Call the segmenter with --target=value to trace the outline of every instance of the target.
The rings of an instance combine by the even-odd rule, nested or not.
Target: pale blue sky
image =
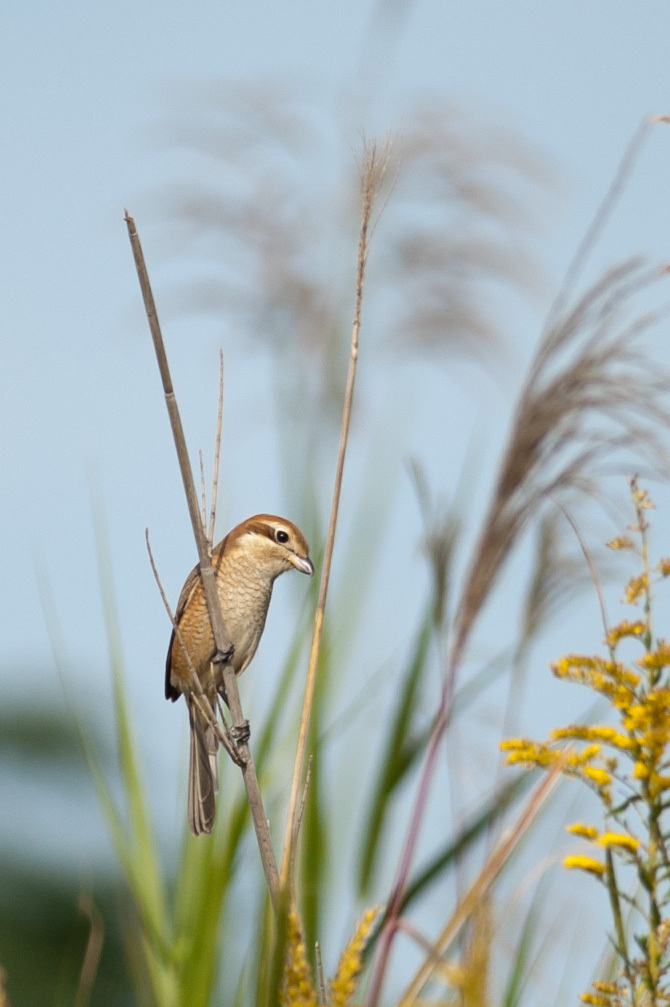
[[[125,650],[136,702],[152,726],[146,748],[153,771],[186,757],[183,719],[162,701],[162,667],[169,630],[148,569],[143,539],[146,524],[171,598],[193,562],[193,548],[122,217],[125,205],[135,214],[161,305],[174,270],[163,243],[157,192],[174,170],[164,128],[184,81],[250,82],[287,80],[341,130],[331,141],[341,159],[359,145],[360,134],[401,128],[416,95],[431,93],[456,103],[466,114],[515,131],[544,156],[557,182],[538,227],[536,247],[548,281],[542,294],[509,316],[515,362],[504,385],[514,386],[535,340],[552,291],[607,186],[636,124],[647,114],[670,113],[670,4],[665,0],[544,0],[390,3],[338,2],[157,3],[153,0],[77,3],[6,0],[0,10],[0,503],[4,533],[0,537],[0,678],[4,700],[30,692],[50,696],[59,690],[37,589],[37,565],[50,582],[67,646],[83,685],[107,707],[107,664],[93,542],[89,474],[98,482],[108,520]],[[278,478],[267,359],[231,339],[225,347],[227,364],[226,473],[220,530],[258,510],[282,510],[287,504]],[[659,126],[649,139],[632,180],[595,254],[593,270],[640,251],[659,261],[670,256],[670,127]],[[209,448],[216,393],[216,358],[222,331],[213,322],[164,318],[176,384],[192,446]],[[411,429],[398,434],[402,453],[419,452],[434,408],[446,423],[487,438],[487,423],[473,397],[473,370],[458,367],[446,402],[443,380],[422,390]],[[404,484],[391,520],[406,538],[408,574],[397,603],[420,597],[426,574],[415,546],[421,527],[410,492]],[[510,401],[490,379],[483,379],[497,427],[504,425]],[[402,375],[389,369],[387,387],[362,384],[379,406],[402,387]],[[432,469],[435,490],[450,490],[462,459]],[[352,480],[360,473],[373,436],[368,429],[352,459]],[[276,603],[284,618],[291,618],[298,590],[283,587]],[[174,824],[174,792],[156,796],[162,819]],[[286,645],[283,618],[270,616],[270,641]],[[390,652],[396,624],[391,606]]]

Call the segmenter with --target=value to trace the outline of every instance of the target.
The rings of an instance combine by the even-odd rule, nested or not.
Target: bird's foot
[[[217,650],[212,659],[212,664],[218,664],[227,665],[231,663],[234,655],[234,645],[231,643],[227,650],[223,651]]]
[[[247,743],[250,737],[250,728],[249,721],[245,720],[242,724],[238,726],[234,725],[229,729],[236,746]]]

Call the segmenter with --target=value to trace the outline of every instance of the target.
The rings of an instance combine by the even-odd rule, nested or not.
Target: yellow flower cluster
[[[620,996],[621,991],[617,983],[613,982],[595,981],[592,984],[594,992],[588,992],[581,994],[580,998],[583,1004],[593,1005],[593,1007],[619,1007],[622,1003]]]
[[[646,671],[657,670],[670,665],[670,647],[665,640],[660,640],[656,649],[647,653],[635,662]]]
[[[282,1007],[317,1007],[318,1003],[317,994],[313,986],[311,969],[307,959],[306,950],[299,916],[295,909],[290,909],[287,919],[286,956],[281,1002]]]
[[[604,743],[624,751],[629,751],[635,747],[633,742],[628,736],[623,734],[612,727],[604,725],[570,725],[565,727],[554,729],[551,734],[552,740],[586,740]]]
[[[541,743],[522,738],[503,739],[500,746],[502,750],[507,752],[507,763],[524,765],[529,768],[548,768],[560,760],[565,760],[563,772],[567,775],[577,776],[597,788],[601,797],[606,803],[610,802],[612,777],[610,769],[605,767],[592,765],[593,760],[601,756],[601,744],[588,745],[578,752],[571,753],[566,757],[564,752],[558,748],[553,748],[547,743]]]
[[[625,589],[625,595],[623,601],[628,604],[637,604],[640,597],[648,592],[649,588],[649,579],[647,573],[643,573],[630,579]]]
[[[585,839],[592,840],[598,838],[598,831],[596,827],[584,825],[583,823],[573,823],[572,825],[565,827],[567,832]]]
[[[615,920],[616,949],[624,964],[618,982],[597,982],[581,997],[582,1003],[600,1007],[645,1007],[670,1003],[670,896],[667,891],[667,864],[668,822],[663,820],[670,803],[670,643],[654,637],[651,620],[652,584],[670,575],[670,558],[663,559],[652,569],[648,559],[646,511],[654,505],[634,478],[630,485],[637,522],[629,527],[640,545],[625,535],[608,543],[611,549],[634,549],[640,560],[641,572],[627,582],[624,602],[643,605],[642,619],[623,620],[605,633],[610,658],[568,654],[551,666],[559,679],[581,684],[608,699],[613,715],[614,724],[572,724],[552,730],[547,741],[539,742],[521,738],[508,739],[502,746],[508,762],[545,769],[559,764],[564,774],[578,777],[595,789],[604,805],[605,823],[601,828],[575,821],[566,831],[591,844],[586,853],[569,855],[564,860],[564,867],[584,871],[602,880],[608,890]],[[633,906],[647,927],[647,934],[635,935],[641,958],[629,953],[621,906],[627,894],[620,891],[615,862],[634,868],[642,891],[648,894]],[[639,639],[644,652],[633,662],[618,661],[618,647],[623,639]]]
[[[623,723],[635,744],[635,761],[632,778],[645,781],[650,797],[654,800],[661,792],[670,788],[670,776],[663,773],[666,749],[670,740],[670,688],[657,688],[649,691],[637,702],[629,707],[623,718]]]
[[[598,837],[597,842],[601,845],[608,848],[615,847],[619,849],[634,852],[638,849],[640,842],[638,839],[625,833],[619,833],[607,832]]]
[[[286,955],[282,988],[281,1007],[317,1007],[318,999],[307,957],[300,919],[296,910],[292,907],[287,918]],[[330,991],[328,1007],[349,1007],[363,966],[363,953],[374,923],[381,909],[377,907],[365,912],[356,927],[354,934],[342,954],[336,974],[329,983]]]
[[[606,546],[612,550],[618,551],[619,550],[633,550],[635,547],[633,540],[628,536],[619,536],[607,542]]]
[[[606,865],[592,857],[584,855],[572,855],[564,858],[563,865],[568,869],[577,869],[582,870],[600,877],[606,872]]]
[[[640,620],[632,621],[624,620],[609,630],[607,636],[607,644],[611,647],[615,647],[620,640],[627,637],[633,637],[640,638],[646,632],[647,628],[646,624]]]
[[[500,749],[509,753],[506,760],[508,764],[520,764],[532,768],[547,768],[554,764],[560,753],[551,749],[547,743],[542,743],[522,738],[512,738],[501,741]]]
[[[373,925],[379,914],[379,906],[366,911],[358,923],[353,936],[341,956],[336,974],[330,982],[330,992],[329,1007],[347,1007],[356,990],[357,981],[363,966],[363,953]]]
[[[558,678],[587,686],[607,697],[614,705],[621,709],[627,708],[635,699],[635,691],[640,681],[640,676],[626,668],[620,663],[598,657],[570,654],[551,665],[552,670]]]

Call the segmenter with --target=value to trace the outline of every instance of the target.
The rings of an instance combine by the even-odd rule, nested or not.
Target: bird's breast
[[[226,628],[234,647],[233,666],[237,674],[243,672],[253,658],[263,632],[272,592],[272,581],[264,577],[260,577],[253,568],[245,569],[245,565],[237,563],[233,571],[222,570],[217,580],[217,586]]]

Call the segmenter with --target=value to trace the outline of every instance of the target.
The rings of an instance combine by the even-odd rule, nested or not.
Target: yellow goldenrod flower
[[[577,821],[566,827],[567,832],[602,848],[602,857],[575,854],[564,858],[564,867],[589,873],[603,880],[609,889],[618,939],[615,949],[623,963],[614,980],[594,982],[589,990],[581,995],[581,1002],[596,1007],[622,1007],[630,1002],[640,1007],[670,1003],[670,913],[667,909],[667,857],[659,855],[659,847],[668,842],[668,822],[661,827],[660,818],[670,805],[670,642],[657,637],[652,621],[651,588],[661,578],[670,578],[670,557],[662,558],[654,567],[648,557],[649,522],[645,513],[655,505],[635,477],[630,482],[636,521],[628,527],[632,537],[622,535],[608,543],[609,548],[634,550],[639,563],[636,573],[625,586],[625,603],[638,606],[644,618],[625,619],[605,632],[610,658],[571,653],[561,657],[550,667],[557,678],[585,686],[605,697],[618,716],[609,724],[571,724],[553,729],[544,743],[512,738],[505,747],[509,760],[539,766],[559,763],[562,772],[589,785],[604,806],[606,820],[621,831],[611,831]],[[624,896],[612,867],[614,854],[629,868],[635,864],[654,911],[647,914],[647,938],[636,943],[622,930],[619,904]],[[639,639],[642,645],[638,659],[627,664],[615,659],[615,648],[626,638]],[[632,807],[639,813],[635,827],[640,838],[628,832],[627,809]],[[588,852],[600,853],[592,845]],[[645,916],[645,905],[638,910]]]
[[[586,747],[581,752],[570,755],[568,762],[568,766],[570,769],[582,767],[600,753],[601,746],[597,744],[593,744]]]
[[[623,602],[629,604],[636,604],[640,597],[647,592],[649,586],[647,573],[643,573],[630,579],[625,589],[625,595]]]
[[[582,823],[577,822],[565,827],[567,832],[592,841],[598,837],[598,830],[593,826],[588,826]]]
[[[622,638],[631,637],[639,637],[643,635],[647,628],[646,624],[640,620],[630,621],[624,620],[609,630],[606,641],[609,646],[614,647]]]
[[[635,662],[637,665],[647,670],[662,668],[670,665],[670,646],[664,641],[660,641],[657,649],[646,654]]]
[[[600,992],[609,994],[610,995],[616,995],[619,991],[617,984],[615,982],[609,981],[596,980],[592,984],[593,987]]]
[[[357,981],[363,967],[363,953],[373,925],[379,913],[379,906],[365,912],[357,925],[353,936],[341,956],[336,974],[330,982],[330,992],[329,1007],[347,1007],[356,989]]]
[[[654,796],[663,791],[670,788],[670,776],[657,774],[654,774]]]
[[[626,709],[635,698],[634,690],[639,684],[640,676],[630,671],[618,662],[606,661],[602,658],[579,655],[568,655],[551,665],[552,670],[557,677],[579,684],[583,684],[605,695],[617,708]]]
[[[635,548],[633,540],[628,536],[619,536],[605,543],[607,548],[614,550],[631,550]]]
[[[530,744],[534,744],[534,743],[525,738],[508,738],[502,740],[499,747],[502,751],[515,750],[524,748]]]
[[[640,703],[635,703],[630,706],[626,712],[624,720],[626,729],[630,731],[634,731],[642,729],[645,725],[647,712],[645,706]]]
[[[607,994],[586,992],[581,994],[580,997],[581,1002],[588,1005],[592,1005],[592,1007],[611,1007],[611,999]]]
[[[598,725],[570,725],[566,727],[554,729],[551,733],[552,740],[590,740],[604,742],[613,746],[627,751],[635,747],[635,743],[628,737],[618,732],[613,727]]]
[[[597,840],[600,845],[610,848],[615,847],[628,850],[634,853],[640,845],[639,840],[634,837],[621,833],[615,833],[609,832],[601,835]]]
[[[648,490],[639,487],[636,476],[631,481],[631,487],[633,500],[637,510],[648,509],[655,509],[655,505],[649,495]]]
[[[579,869],[593,874],[600,877],[605,873],[606,867],[603,863],[591,857],[582,855],[572,855],[564,858],[563,865],[568,869]]]
[[[522,764],[532,767],[546,768],[555,762],[559,753],[553,752],[545,743],[539,743],[526,739],[508,739],[500,743],[501,749],[508,752],[506,761],[509,765]]]
[[[580,774],[587,782],[594,783],[599,788],[602,799],[610,805],[610,787],[612,783],[612,776],[607,769],[601,769],[595,765],[586,765],[580,770]]]
[[[670,939],[670,920],[666,919],[661,922],[656,932],[656,938],[659,950],[661,953],[665,953]]]

